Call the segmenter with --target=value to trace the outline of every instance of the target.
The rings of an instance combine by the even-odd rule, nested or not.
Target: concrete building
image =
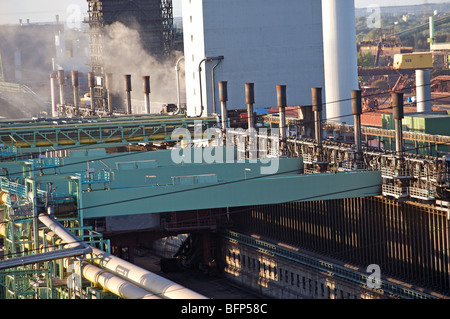
[[[276,106],[276,85],[287,85],[287,105],[311,105],[311,87],[324,87],[324,70],[321,2],[313,0],[302,1],[292,0],[269,1],[265,0],[230,1],[212,0],[182,0],[186,79],[187,116],[197,116],[216,113],[221,113],[217,83],[221,81],[228,81],[228,109],[246,109],[244,84],[248,82],[255,84],[255,108]]]

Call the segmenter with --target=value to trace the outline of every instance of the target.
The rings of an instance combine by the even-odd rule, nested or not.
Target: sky
[[[0,0],[0,24],[17,24],[21,18],[25,23],[28,18],[32,22],[48,22],[56,20],[55,16],[58,14],[62,20],[80,21],[75,18],[79,16],[86,17],[87,4],[86,0]],[[366,7],[373,4],[382,6],[397,5],[412,5],[428,3],[442,3],[450,1],[448,0],[361,0],[355,0],[355,5],[357,8]],[[174,17],[181,16],[181,0],[173,0],[174,12]]]

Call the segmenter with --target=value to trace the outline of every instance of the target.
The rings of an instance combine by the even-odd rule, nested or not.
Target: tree
[[[357,58],[357,62],[359,67],[374,67],[375,61],[375,57],[369,52],[362,54],[358,52]]]
[[[389,85],[385,80],[381,79],[380,80],[374,81],[371,85],[372,88],[377,88],[384,91],[389,89]]]

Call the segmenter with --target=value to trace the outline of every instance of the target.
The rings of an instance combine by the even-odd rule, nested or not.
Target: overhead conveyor
[[[23,152],[34,151],[40,147],[57,148],[90,145],[126,145],[131,143],[168,142],[172,141],[172,133],[177,129],[183,128],[188,130],[194,134],[215,126],[218,122],[214,116],[200,119],[177,117],[163,117],[133,116],[131,117],[87,118],[55,119],[44,121],[0,122],[0,143],[7,147],[20,147]]]

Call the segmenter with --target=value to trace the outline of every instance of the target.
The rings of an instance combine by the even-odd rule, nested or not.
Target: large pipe
[[[428,70],[416,70],[415,72],[416,78],[417,112],[422,113],[428,113],[432,111],[431,100],[431,71],[427,69]]]
[[[254,117],[253,106],[255,102],[254,93],[254,83],[246,83],[245,86],[245,95],[247,107],[248,121],[248,129],[254,129],[255,127],[255,121]]]
[[[361,152],[362,147],[361,136],[361,119],[362,109],[361,90],[354,90],[351,92],[352,100],[352,113],[354,116],[354,128],[355,144],[357,152]]]
[[[81,274],[80,271],[80,261],[74,261],[74,270],[76,274],[85,278],[93,283],[102,287],[106,290],[111,292],[120,297],[126,299],[162,299],[162,298],[153,294],[148,291],[133,284],[123,279],[116,275],[107,272],[103,269],[83,261],[81,265]]]
[[[65,75],[64,70],[58,70],[58,78],[60,93],[60,105],[64,105],[65,104],[64,93]]]
[[[322,88],[313,88],[311,89],[312,95],[312,111],[314,112],[315,134],[315,138],[319,146],[322,142],[322,135],[321,131],[322,121]]]
[[[179,72],[180,70],[179,63],[186,58],[183,56],[177,60],[175,68],[176,72],[177,90],[177,110],[175,113],[175,115],[179,114],[181,110],[181,106],[180,87]]]
[[[106,73],[105,76],[105,86],[107,93],[108,115],[109,114],[110,116],[113,112],[112,107],[112,99],[111,95],[112,87],[112,74],[110,73]]]
[[[225,81],[220,81],[218,82],[219,90],[219,99],[221,103],[221,112],[222,124],[222,128],[224,131],[227,127],[227,105],[226,105],[228,100],[227,87],[227,82]]]
[[[280,139],[283,141],[287,140],[286,139],[286,116],[285,109],[287,105],[286,90],[286,85],[278,85],[276,86],[277,94],[277,105],[279,109],[279,115],[280,121],[279,125],[280,133]]]
[[[90,90],[90,94],[91,112],[93,116],[95,113],[95,99],[94,97],[95,77],[93,72],[88,72],[88,85]]]
[[[199,63],[198,71],[199,75],[199,79],[200,107],[201,108],[200,115],[196,116],[198,117],[202,117],[204,109],[203,103],[203,99],[202,80],[201,82],[202,76],[202,70],[201,66],[203,62],[210,62],[216,60],[222,60],[225,58],[222,56],[218,56],[216,57],[206,57],[202,59]],[[212,88],[214,95],[214,84]],[[212,75],[214,74],[212,69]],[[216,67],[218,65],[217,63]]]
[[[146,114],[150,114],[151,113],[150,108],[150,96],[149,96],[151,92],[150,89],[150,76],[144,76],[142,77],[143,81],[143,87],[145,106],[145,112]]]
[[[56,82],[57,74],[54,72],[53,71],[50,75],[50,79],[51,97],[52,117],[56,117],[58,115],[56,99]]]
[[[81,265],[81,275],[79,271],[80,267],[79,261],[75,261],[75,272],[94,283],[100,285],[104,288],[121,297],[127,299],[159,299],[163,298],[178,299],[207,299],[206,297],[164,278],[98,249],[89,246],[65,228],[57,221],[45,214],[40,214],[38,219],[63,241],[69,248],[33,255],[1,261],[0,262],[0,269],[4,269],[14,267],[58,259],[68,258],[91,253],[97,258],[102,259],[94,261],[103,267],[99,268],[94,265],[84,262]],[[0,226],[0,235],[5,236],[5,226]],[[106,272],[105,269],[112,271],[113,273]],[[65,263],[67,268],[68,261],[66,259]],[[122,271],[127,268],[127,272]]]
[[[125,75],[124,74],[125,86],[126,96],[127,110],[127,114],[132,114],[131,97],[131,90],[132,92],[131,85],[131,75],[129,74]]]
[[[71,73],[72,79],[73,93],[75,112],[75,114],[78,115],[79,107],[78,99],[79,101],[78,95],[79,77],[78,71],[74,70]]]
[[[404,116],[403,109],[403,93],[392,93],[392,98],[393,116],[395,124],[395,133],[396,147],[396,151],[398,155],[402,155],[404,150],[403,149],[402,125],[402,120]]]
[[[38,254],[29,255],[0,261],[0,269],[4,269],[43,262],[53,260],[85,255],[91,252],[92,248],[86,244],[77,237],[68,231],[58,222],[49,217],[48,215],[40,214],[39,216],[39,220],[60,237],[69,247],[69,248]]]
[[[75,266],[74,268],[75,272],[92,282],[100,285],[104,288],[120,297],[127,299],[162,299],[154,295],[145,290],[114,275],[106,272],[102,269],[85,262],[81,266],[81,275],[79,272],[79,261],[74,261]],[[44,214],[39,214],[39,220],[43,223],[59,237],[60,237],[63,242],[73,249],[79,246],[83,246],[86,250],[85,254],[92,252],[95,248],[89,246],[82,241],[65,228],[57,221]],[[53,254],[64,250],[58,250],[48,253]],[[101,250],[96,249],[97,252]]]
[[[92,252],[95,257],[94,262],[101,266],[105,269],[150,292],[163,298],[174,299],[208,299],[208,298],[189,289],[160,276],[150,272],[140,267],[93,247]],[[125,269],[128,271],[123,271]]]
[[[350,91],[359,89],[358,79],[355,14],[355,9],[354,0],[322,0],[323,45],[324,52],[324,56],[326,117],[327,121],[333,121],[352,125],[353,119],[351,114]]]

